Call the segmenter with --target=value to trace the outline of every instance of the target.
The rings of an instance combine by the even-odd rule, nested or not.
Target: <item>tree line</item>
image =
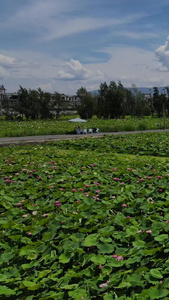
[[[64,103],[62,99],[62,95],[56,92],[52,95],[52,102],[51,99],[51,93],[47,92],[43,92],[40,87],[36,90],[32,89],[27,89],[20,86],[20,87],[17,93],[17,101],[15,101],[14,105],[11,106],[11,105],[6,96],[2,102],[2,107],[4,114],[9,119],[13,117],[13,113],[18,116],[16,117],[19,119],[23,119],[24,116],[27,120],[32,119],[32,120],[39,119],[48,119],[53,117],[52,112],[54,109],[55,113],[55,117],[58,118],[60,114],[60,112],[66,108]]]
[[[161,117],[165,114],[167,117],[169,114],[169,88],[165,88],[167,93],[160,94],[158,88],[156,87],[153,88],[153,94],[149,93],[149,98],[147,99],[144,94],[140,92],[136,85],[132,85],[131,89],[125,88],[120,81],[116,85],[116,81],[112,81],[108,84],[105,82],[100,84],[100,87],[97,95],[93,95],[89,92],[83,86],[77,91],[80,101],[76,108],[79,114],[83,118],[90,119],[94,114],[99,118],[108,118],[112,119],[117,118],[123,118],[127,115],[138,117],[146,116],[150,115],[154,116]]]
[[[90,93],[84,86],[77,90],[76,94],[79,100],[77,103],[74,103],[74,108],[80,116],[81,118],[90,119],[95,115],[99,118],[107,119],[108,118],[112,119],[117,118],[123,118],[128,115],[140,117],[149,115],[161,117],[165,114],[167,117],[169,114],[169,88],[166,88],[167,95],[165,94],[160,94],[157,87],[153,87],[153,95],[150,94],[149,99],[145,99],[145,95],[139,91],[139,90],[134,83],[130,89],[125,88],[120,81],[117,84],[115,81],[111,81],[108,85],[106,82],[100,84],[98,93],[94,94]],[[52,110],[56,113],[54,115],[57,119],[62,112],[68,108],[66,102],[62,99],[62,95],[57,92],[53,94],[47,92],[43,92],[39,87],[37,90],[26,89],[21,86],[18,91],[16,104],[12,107],[12,111],[17,112],[21,118],[23,116],[27,119],[44,119],[53,118]],[[11,111],[9,102],[5,98],[2,103],[2,107],[7,117],[11,117]]]

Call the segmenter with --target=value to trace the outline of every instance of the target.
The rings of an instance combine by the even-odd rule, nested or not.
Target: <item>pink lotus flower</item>
[[[16,203],[16,206],[21,206],[23,204],[21,203]]]
[[[84,191],[83,188],[80,188],[79,191]]]
[[[146,230],[146,233],[150,233],[151,235],[152,231],[150,230]]]
[[[137,233],[142,233],[142,230],[138,230]]]
[[[100,190],[96,190],[95,193],[100,193]]]
[[[114,168],[113,171],[117,171],[117,168]]]
[[[86,192],[83,194],[87,197],[89,197],[89,194]]]
[[[121,180],[119,179],[121,178],[115,178],[112,180],[117,181]]]
[[[123,203],[125,204],[122,204],[122,207],[127,207],[127,204]]]
[[[78,200],[74,202],[78,203],[81,201]]]
[[[116,258],[116,261],[119,261],[124,259],[123,256],[116,255],[112,255],[113,258]]]
[[[97,268],[101,269],[102,267],[102,265],[98,265],[100,266]]]
[[[117,256],[116,261],[120,261],[123,260],[123,256]]]
[[[32,232],[30,232],[26,233],[30,236],[32,235]]]
[[[164,189],[159,189],[159,192],[162,192],[163,190]]]
[[[72,189],[72,192],[76,192],[76,189]]]
[[[127,219],[132,218],[130,216],[126,216],[126,218],[129,218]]]
[[[47,217],[49,215],[47,214],[43,214],[42,217]]]
[[[165,223],[169,223],[168,219],[167,221],[166,219]]]
[[[63,188],[59,188],[60,192],[61,191],[65,190]]]
[[[107,287],[108,286],[110,281],[107,280],[106,282],[99,285],[100,288]]]
[[[50,185],[50,189],[54,189],[54,188],[53,184],[51,187]]]
[[[55,205],[58,207],[60,207],[62,204],[59,203],[59,201],[55,201]]]
[[[86,184],[85,187],[90,187],[90,185],[88,184]]]

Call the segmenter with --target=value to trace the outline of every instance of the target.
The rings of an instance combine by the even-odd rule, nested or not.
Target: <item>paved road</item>
[[[158,129],[156,130],[151,130],[137,131],[133,131],[113,132],[104,132],[92,134],[82,135],[73,134],[69,135],[70,134],[58,135],[34,136],[14,137],[4,138],[0,138],[0,147],[12,145],[23,145],[30,144],[45,143],[51,141],[75,139],[90,137],[96,138],[104,136],[113,135],[133,134],[139,133],[143,133],[148,132],[146,133],[157,132],[169,132],[169,129]]]

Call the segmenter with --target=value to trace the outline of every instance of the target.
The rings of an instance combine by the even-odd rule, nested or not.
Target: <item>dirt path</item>
[[[91,137],[95,138],[112,135],[134,134],[145,133],[164,132],[169,132],[169,129],[167,129],[163,130],[163,129],[160,130],[156,129],[158,130],[154,130],[134,131],[114,132],[104,132],[92,134],[87,134],[79,135],[75,134],[67,135],[69,134],[59,135],[34,136],[14,137],[0,138],[0,147],[12,145],[21,145],[34,144],[50,142],[50,141],[65,140],[84,138]]]

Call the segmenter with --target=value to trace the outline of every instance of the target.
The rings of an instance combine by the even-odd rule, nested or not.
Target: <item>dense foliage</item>
[[[91,138],[76,141],[72,140],[35,146],[1,148],[0,157],[0,249],[1,253],[0,260],[0,299],[22,299],[26,300],[39,299],[73,299],[77,300],[98,299],[108,300],[115,299],[169,299],[169,261],[168,257],[169,249],[168,235],[169,227],[169,177],[168,134],[142,134],[136,135],[95,139]],[[148,153],[148,144],[151,149]]]
[[[53,118],[59,118],[62,114],[73,111],[78,113],[81,118],[90,119],[95,115],[99,118],[108,119],[124,118],[128,115],[137,117],[150,116],[150,115],[160,117],[158,118],[169,116],[169,88],[167,87],[163,88],[163,93],[159,94],[159,91],[157,87],[153,87],[153,95],[151,92],[147,95],[141,93],[134,83],[131,88],[125,88],[121,82],[110,81],[109,85],[105,82],[100,84],[99,90],[94,93],[87,91],[85,87],[82,87],[78,89],[75,96],[65,96],[57,92],[53,94],[42,91],[40,87],[37,90],[27,89],[20,86],[17,94],[13,95],[15,100],[10,105],[11,98],[6,97],[1,101],[2,107],[2,112],[6,117],[6,119],[21,119],[25,118],[29,120]]]

